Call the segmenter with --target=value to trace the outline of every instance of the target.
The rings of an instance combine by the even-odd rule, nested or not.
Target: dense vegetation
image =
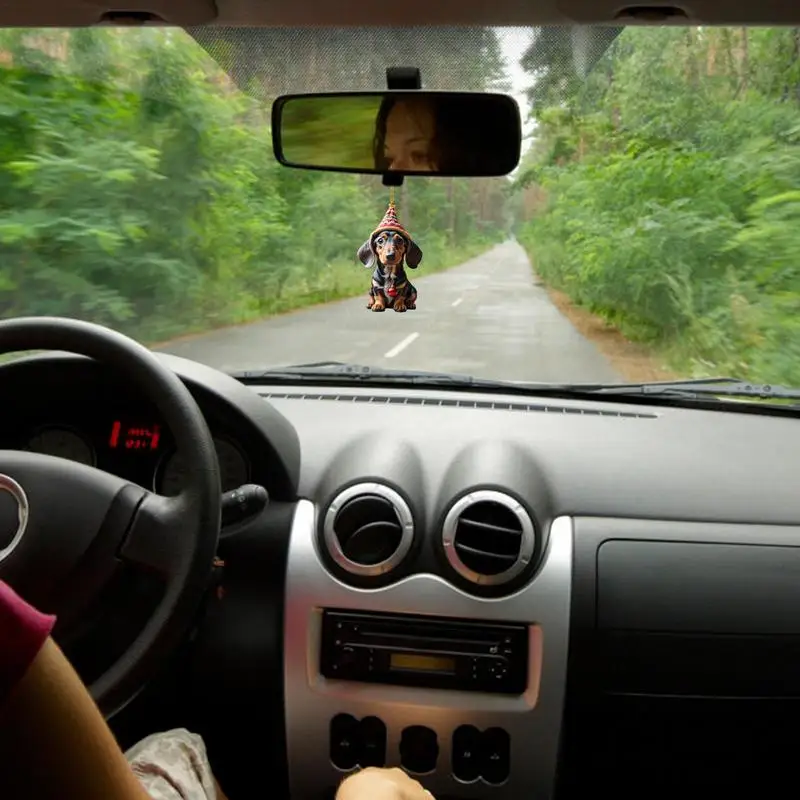
[[[340,88],[382,88],[384,75],[378,46],[371,65],[355,30],[336,37],[286,31],[260,32],[253,42],[215,32],[200,44],[182,30],[89,29],[0,31],[0,315],[59,314],[99,321],[150,341],[367,291],[368,278],[354,253],[383,215],[389,194],[377,178],[288,170],[274,162],[268,118],[272,99],[278,92]],[[508,180],[475,180],[411,180],[398,194],[399,216],[424,249],[424,273],[456,264],[506,236],[509,224],[504,208]],[[503,72],[493,32],[441,30],[433,34],[424,51],[431,71],[435,58],[453,84],[479,89],[496,84]]]
[[[606,318],[631,337],[659,347],[681,371],[697,374],[736,374],[758,381],[800,384],[800,31],[795,29],[632,29],[623,32],[584,82],[570,75],[566,31],[561,46],[529,51],[523,63],[539,78],[530,92],[538,133],[518,181],[525,189],[525,212],[517,231],[543,279]]]

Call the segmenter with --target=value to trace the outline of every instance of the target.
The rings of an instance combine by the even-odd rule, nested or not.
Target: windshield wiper
[[[761,400],[800,400],[800,389],[766,384],[757,384],[730,377],[721,377],[663,382],[619,384],[599,384],[577,383],[571,384],[524,382],[485,379],[467,375],[409,370],[394,370],[333,361],[288,366],[260,371],[235,372],[232,376],[245,383],[268,381],[284,382],[314,380],[337,382],[390,383],[495,390],[508,390],[521,394],[568,397],[598,395],[619,397],[641,395],[672,397],[677,399],[730,398],[745,398]]]
[[[762,400],[800,400],[800,389],[769,384],[757,384],[730,377],[710,378],[648,383],[576,385],[577,390],[593,394],[610,395],[644,395],[671,396],[683,398],[720,397],[737,398],[748,398]]]
[[[233,377],[243,382],[273,381],[286,381],[310,379],[318,379],[336,381],[344,380],[355,382],[375,382],[430,385],[437,386],[498,388],[506,383],[477,378],[467,375],[410,370],[395,370],[331,361],[288,366],[261,371],[246,371],[233,373]]]

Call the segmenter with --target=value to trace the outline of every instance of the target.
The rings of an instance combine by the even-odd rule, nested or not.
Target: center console
[[[505,597],[475,596],[431,572],[408,574],[391,583],[369,588],[349,585],[332,571],[319,551],[317,508],[307,500],[299,502],[291,535],[287,568],[284,640],[284,690],[290,790],[294,799],[329,797],[347,772],[365,766],[400,766],[419,779],[438,798],[547,798],[553,795],[565,691],[573,543],[572,520],[564,516],[549,523],[539,566],[526,584]]]

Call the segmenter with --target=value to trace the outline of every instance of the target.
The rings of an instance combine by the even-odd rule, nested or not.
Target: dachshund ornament
[[[365,267],[373,269],[372,278],[367,308],[375,312],[382,312],[389,307],[398,313],[416,309],[417,292],[414,286],[408,279],[405,268],[416,269],[422,260],[422,252],[398,220],[394,203],[390,202],[388,209],[382,221],[370,237],[358,250],[358,258]]]

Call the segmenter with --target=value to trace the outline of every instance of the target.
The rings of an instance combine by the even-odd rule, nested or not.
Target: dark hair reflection
[[[496,162],[507,162],[507,154],[495,152],[498,144],[492,130],[492,121],[476,113],[476,96],[392,94],[385,97],[378,112],[373,143],[373,155],[376,169],[382,171],[413,171],[449,174],[489,174]],[[404,142],[413,140],[414,148],[407,148]]]

